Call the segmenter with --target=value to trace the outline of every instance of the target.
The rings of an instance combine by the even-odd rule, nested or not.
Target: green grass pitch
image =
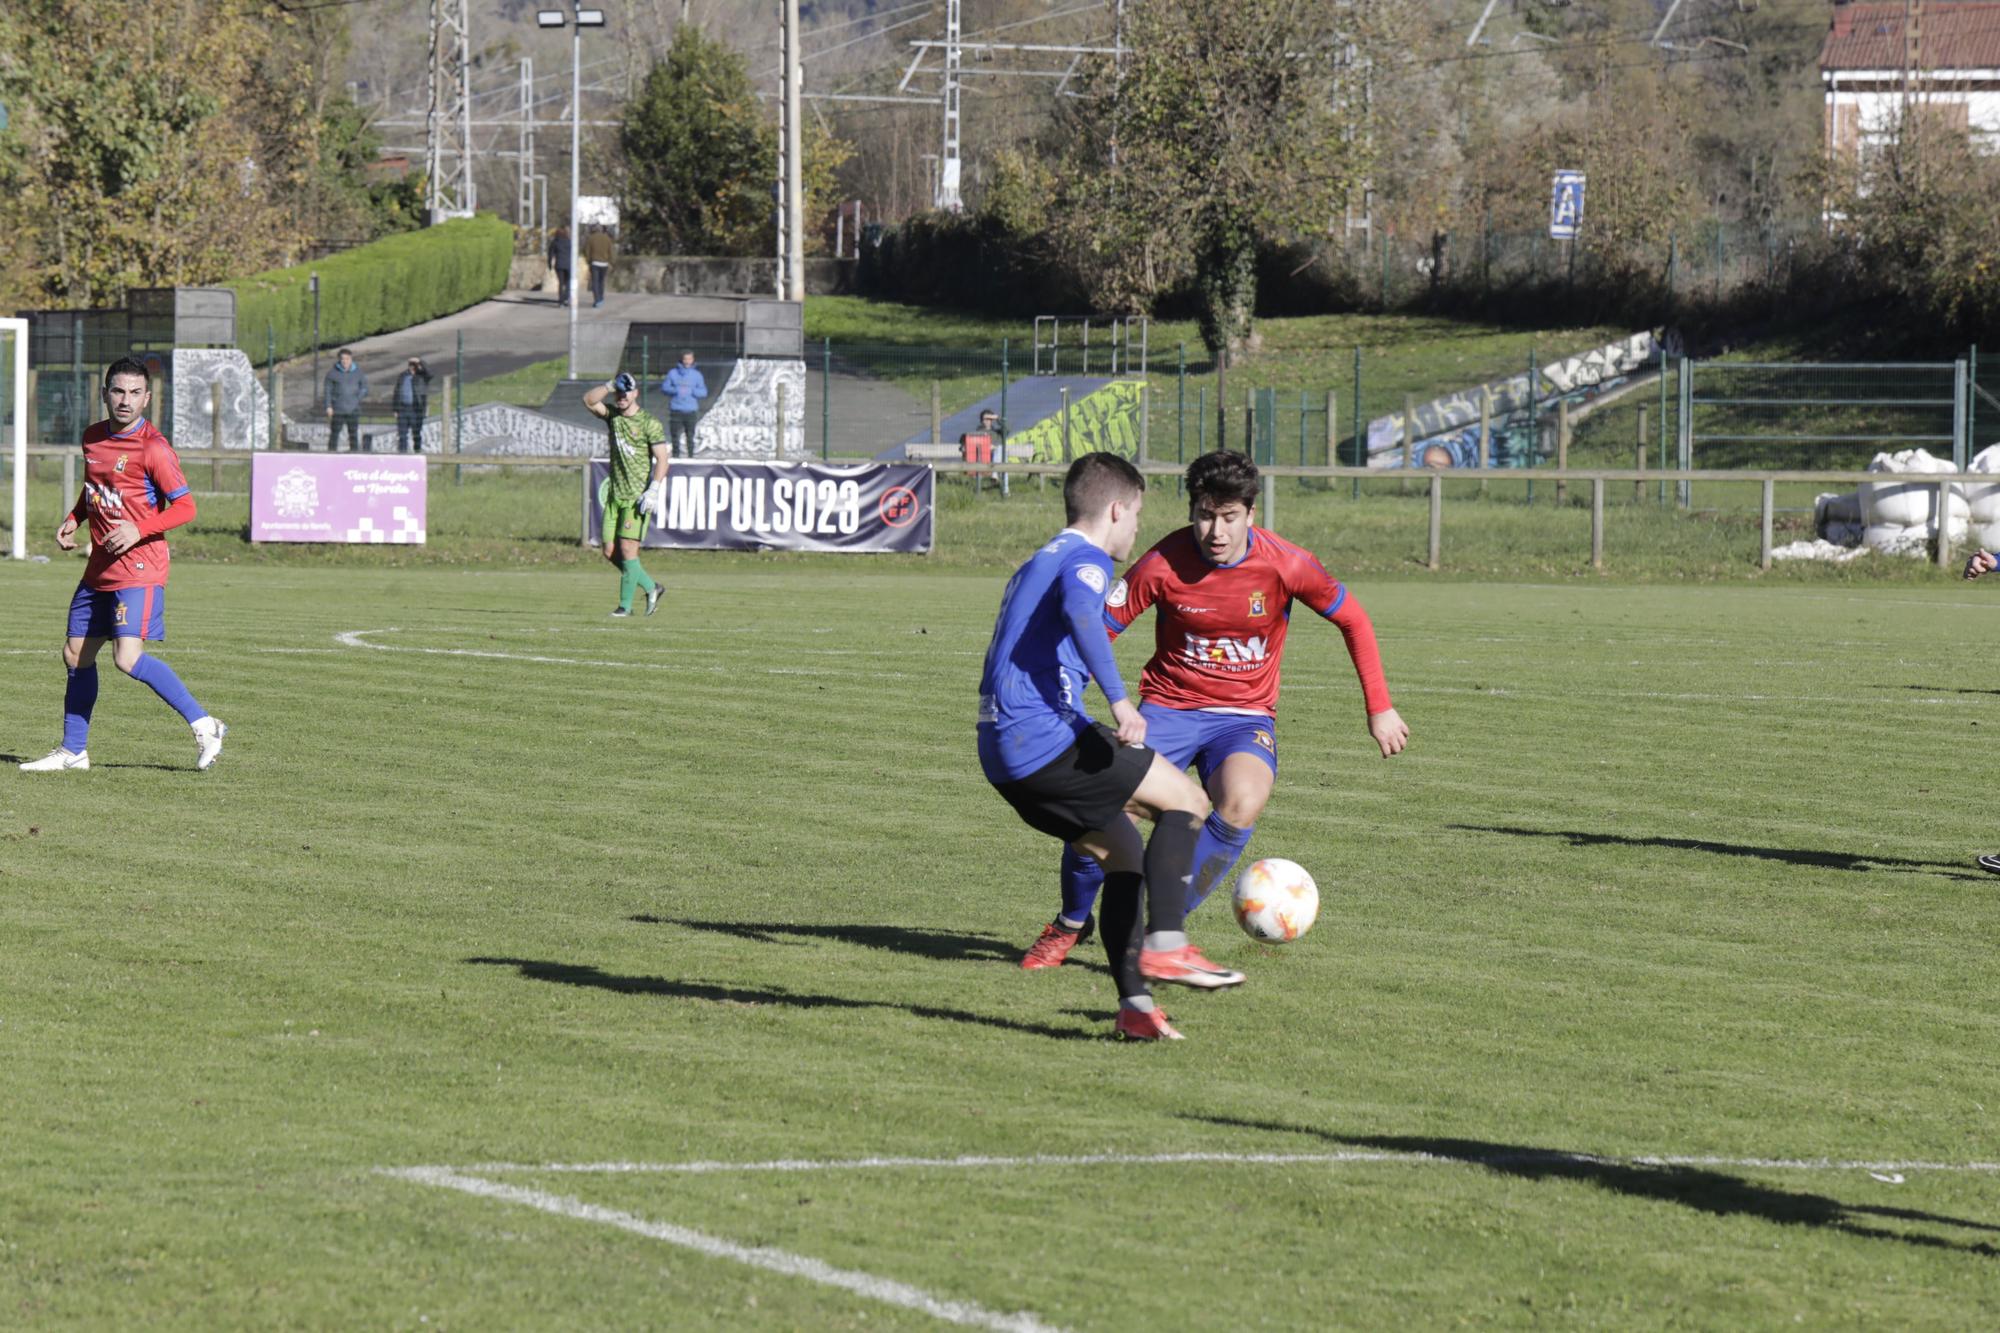
[[[86,774],[0,776],[0,1324],[28,1328],[940,1327],[940,1314],[1012,1328],[1992,1326],[2000,1316],[2000,1175],[1996,1142],[2000,899],[1971,857],[2000,847],[1987,734],[2000,728],[1989,588],[1860,585],[1618,586],[1359,580],[1413,744],[1397,761],[1374,758],[1338,633],[1295,623],[1280,722],[1281,781],[1252,849],[1312,868],[1326,900],[1314,932],[1288,947],[1251,944],[1213,901],[1192,921],[1198,942],[1251,977],[1236,993],[1163,997],[1188,1042],[1124,1048],[1107,1039],[1114,1003],[1095,944],[1059,973],[1021,974],[1013,961],[1053,909],[1055,854],[981,783],[971,746],[974,683],[1002,576],[940,562],[714,560],[655,556],[670,598],[653,620],[607,621],[616,576],[584,565],[471,569],[187,560],[175,571],[164,657],[232,730],[219,767],[196,775],[186,729],[143,688],[106,670]],[[0,629],[0,750],[37,756],[55,740],[62,680],[55,647],[74,567],[10,568]],[[691,1164],[717,1169],[563,1171],[550,1164]],[[986,1164],[853,1163],[973,1155]],[[1147,635],[1118,650],[1135,675]]]

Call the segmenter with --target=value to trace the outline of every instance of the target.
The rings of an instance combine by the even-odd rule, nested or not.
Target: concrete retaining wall
[[[775,259],[750,258],[620,255],[612,268],[608,289],[615,292],[702,296],[746,296],[769,297],[775,289]],[[807,292],[811,295],[847,294],[853,291],[856,261],[809,257],[805,264]],[[540,256],[521,256],[514,259],[508,286],[512,290],[534,290],[540,288],[548,266]]]

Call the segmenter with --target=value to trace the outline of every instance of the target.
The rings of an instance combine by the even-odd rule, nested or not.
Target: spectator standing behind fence
[[[583,245],[584,257],[589,265],[589,275],[594,307],[601,307],[604,301],[606,283],[610,267],[615,257],[615,247],[611,237],[602,225],[593,225],[590,234]]]
[[[695,453],[695,430],[699,417],[700,401],[709,395],[704,377],[695,364],[695,354],[689,350],[682,353],[678,364],[669,370],[661,383],[661,391],[668,399],[669,416],[668,434],[673,456],[692,458]]]
[[[559,288],[559,304],[567,306],[570,299],[571,269],[571,240],[568,225],[558,227],[548,240],[547,259],[558,280]]]
[[[397,452],[423,452],[422,430],[427,411],[429,387],[432,376],[420,358],[413,357],[408,360],[404,371],[398,378],[393,397],[397,427]]]
[[[336,365],[327,373],[324,386],[324,400],[330,427],[328,450],[337,450],[339,433],[344,425],[348,433],[350,450],[359,451],[358,427],[360,408],[368,393],[367,376],[356,364],[350,350],[343,348],[338,352]]]

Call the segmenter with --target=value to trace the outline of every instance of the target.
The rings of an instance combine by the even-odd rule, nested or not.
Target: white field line
[[[1662,691],[1621,689],[1576,689],[1546,690],[1499,687],[1484,688],[1419,684],[1398,686],[1400,693],[1486,697],[1541,702],[1562,702],[1583,698],[1798,705],[1803,707],[1841,704],[1874,709],[1901,704],[1933,706],[1953,701],[1935,698],[1904,699],[1864,696]],[[400,627],[340,632],[333,637],[344,647],[386,652],[517,661],[540,664],[737,675],[743,674],[848,676],[853,672],[803,667],[746,668],[728,664],[676,663],[563,657],[492,650],[393,645],[370,642],[368,636],[407,632]],[[907,652],[851,649],[805,650],[801,653],[818,656],[890,657],[907,661]],[[1290,692],[1352,690],[1352,685],[1293,682],[1284,687]],[[870,678],[910,678],[910,673],[868,670]],[[299,649],[259,649],[264,652],[306,653],[329,650]],[[969,650],[945,650],[943,656],[982,656]],[[701,650],[678,648],[658,651],[692,654]],[[422,633],[454,632],[424,629]]]
[[[1619,1165],[1813,1171],[2000,1173],[2000,1162],[1879,1161],[1691,1155],[1610,1156],[1554,1151],[1517,1150],[1481,1155],[1450,1156],[1413,1151],[1353,1150],[1317,1153],[1183,1152],[1179,1153],[924,1157],[868,1157],[849,1159],[784,1159],[756,1162],[690,1161],[686,1162],[480,1163],[463,1169],[479,1173],[612,1174],[679,1174],[780,1173],[909,1169],[926,1170],[1213,1164],[1254,1166],[1371,1164],[1500,1166],[1534,1164]]]
[[[832,1266],[818,1260],[771,1247],[747,1247],[694,1230],[595,1205],[576,1198],[488,1180],[437,1166],[385,1170],[385,1174],[423,1184],[532,1208],[563,1217],[605,1225],[706,1255],[848,1291],[861,1297],[917,1311],[951,1323],[1018,1333],[1061,1333],[1028,1312],[1000,1313],[969,1302],[943,1299],[915,1287],[886,1278]]]
[[[383,652],[513,661],[540,664],[688,673],[693,672],[739,676],[745,673],[792,676],[854,676],[855,672],[831,669],[773,667],[753,668],[721,663],[714,664],[624,661],[607,659],[563,657],[489,650],[392,645],[370,642],[366,636],[402,632],[396,626],[382,629],[349,631],[335,634],[335,641],[346,647]],[[871,679],[907,678],[907,673],[872,670],[866,673]]]

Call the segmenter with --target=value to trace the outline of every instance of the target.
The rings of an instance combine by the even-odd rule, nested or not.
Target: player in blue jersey
[[[1103,628],[1104,602],[1117,562],[1128,556],[1135,541],[1145,486],[1139,471],[1117,454],[1092,453],[1075,460],[1063,485],[1068,526],[1018,568],[1006,587],[981,675],[977,749],[986,778],[1026,823],[1098,861],[1106,871],[1100,913],[1107,951],[1121,998],[1115,1035],[1135,1039],[1179,1039],[1146,985],[1148,975],[1210,989],[1239,983],[1242,975],[1211,964],[1188,944],[1183,929],[1195,842],[1210,808],[1206,796],[1188,775],[1144,746],[1147,723],[1127,696]],[[1093,678],[1109,704],[1116,729],[1092,720],[1083,709],[1082,693]],[[1143,842],[1128,813],[1153,821],[1153,834]]]

